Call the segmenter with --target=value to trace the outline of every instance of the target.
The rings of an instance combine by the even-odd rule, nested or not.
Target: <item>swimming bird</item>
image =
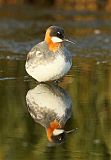
[[[72,56],[65,46],[64,42],[67,41],[68,41],[72,43],[74,42],[67,40],[69,39],[65,39],[64,32],[64,31],[61,27],[55,26],[50,26],[46,31],[45,37],[44,41],[41,42],[34,46],[28,54],[25,66],[27,73],[39,82],[53,81],[61,78],[68,73],[72,65]]]
[[[67,121],[71,116],[72,112],[72,102],[70,97],[62,87],[56,86],[52,84],[41,84],[43,83],[39,84],[34,88],[28,91],[27,95],[26,96],[26,100],[28,108],[28,110],[31,116],[34,120],[36,122],[40,124],[45,128],[47,137],[50,142],[57,143],[61,143],[65,140],[66,136],[66,134],[70,132],[71,131],[65,131],[65,129],[64,128]]]

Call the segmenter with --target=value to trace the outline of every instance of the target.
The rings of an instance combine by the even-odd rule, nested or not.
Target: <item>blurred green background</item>
[[[0,0],[0,4],[2,5],[6,4],[17,5],[15,4],[20,5],[27,4],[39,6],[43,7],[50,6],[54,7],[67,9],[80,10],[88,10],[92,11],[103,10],[103,9],[107,11],[111,11],[111,0],[78,0],[80,1],[76,0],[67,0],[69,1],[65,0],[43,0],[39,1],[35,0]]]

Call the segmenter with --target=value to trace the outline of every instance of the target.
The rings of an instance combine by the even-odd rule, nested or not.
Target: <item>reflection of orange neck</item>
[[[46,129],[47,135],[49,141],[53,141],[51,139],[52,134],[54,130],[54,129],[61,128],[59,123],[55,120],[49,124],[51,125]]]
[[[45,40],[47,43],[50,51],[55,52],[56,52],[61,45],[61,43],[53,43],[49,35],[47,35],[46,33]]]

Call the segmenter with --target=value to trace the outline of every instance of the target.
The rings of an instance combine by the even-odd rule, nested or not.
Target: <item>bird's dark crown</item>
[[[64,39],[64,31],[61,27],[55,26],[51,26],[50,28],[49,26],[50,32],[50,36],[53,37],[57,37],[61,39]]]
[[[66,136],[65,132],[64,132],[60,134],[55,136],[56,135],[52,135],[51,138],[54,143],[58,143],[59,144],[63,142],[65,140]]]

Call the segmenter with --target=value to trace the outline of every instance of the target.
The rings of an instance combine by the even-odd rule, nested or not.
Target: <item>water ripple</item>
[[[17,42],[13,40],[4,40],[0,39],[0,51],[8,51],[14,53],[24,53],[29,51],[32,47],[34,45],[37,43],[38,43],[37,40],[26,42]]]

